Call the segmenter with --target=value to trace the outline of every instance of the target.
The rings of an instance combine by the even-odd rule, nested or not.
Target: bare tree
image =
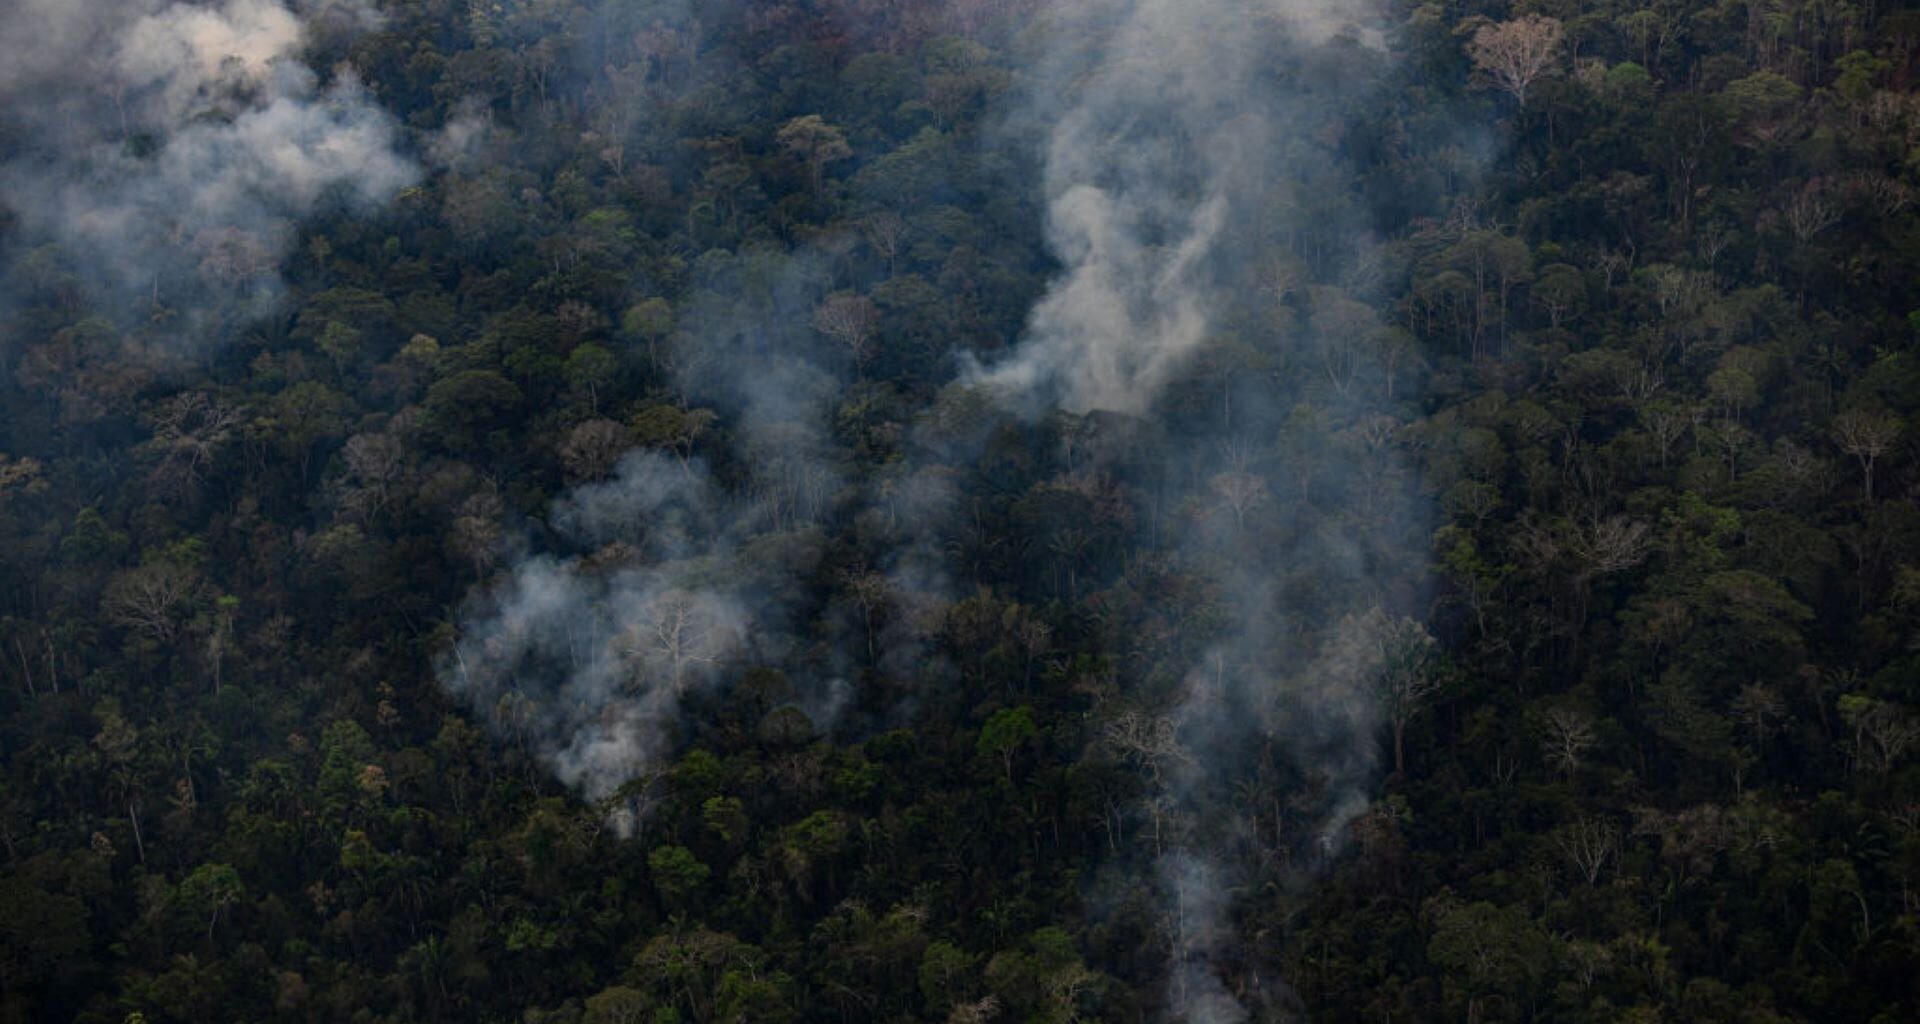
[[[642,444],[671,450],[680,461],[685,472],[692,476],[691,462],[698,442],[717,418],[711,410],[702,408],[687,410],[675,405],[662,403],[647,407],[633,417],[631,423],[635,439]]]
[[[499,493],[497,482],[489,477],[483,488],[471,494],[456,507],[452,528],[447,537],[448,549],[470,561],[477,577],[486,577],[501,556],[502,520],[505,514],[505,504]]]
[[[977,1001],[956,1005],[949,1014],[947,1024],[989,1024],[1000,1016],[1002,1005],[996,996],[989,995]]]
[[[1381,369],[1385,400],[1391,402],[1395,399],[1396,382],[1403,368],[1417,369],[1421,364],[1418,341],[1409,331],[1398,327],[1390,327],[1373,332],[1370,336],[1373,354]]]
[[[225,655],[231,645],[234,623],[239,611],[240,599],[230,595],[222,595],[215,599],[213,616],[207,628],[205,651],[212,677],[213,693],[220,694],[222,687]]]
[[[1180,743],[1171,718],[1130,709],[1122,712],[1107,721],[1102,731],[1102,742],[1124,760],[1131,761],[1147,772],[1150,781],[1158,788],[1164,771],[1170,765],[1187,761],[1191,757]]]
[[[1401,432],[1401,423],[1393,417],[1383,414],[1375,414],[1363,418],[1354,426],[1353,433],[1362,443],[1370,454],[1377,455],[1385,451]]]
[[[816,522],[826,513],[837,478],[820,446],[819,438],[809,429],[797,423],[787,422],[764,427],[746,447],[747,457],[754,461],[755,471],[750,490],[756,511],[778,530],[792,529],[801,524]]]
[[[1404,773],[1404,739],[1406,728],[1425,706],[1429,698],[1440,689],[1441,681],[1436,671],[1437,641],[1423,626],[1409,618],[1388,622],[1376,635],[1380,657],[1376,688],[1384,700],[1392,730],[1395,774]]]
[[[1099,981],[1100,976],[1082,963],[1073,962],[1044,974],[1041,979],[1041,991],[1051,1012],[1046,1019],[1066,1024],[1076,1024],[1083,1019],[1079,1005],[1081,994]]]
[[[193,571],[167,562],[156,562],[119,574],[107,586],[102,599],[102,610],[108,618],[118,624],[144,633],[163,644],[171,643],[178,634],[180,611],[199,589],[199,579]]]
[[[356,434],[343,445],[341,453],[349,479],[357,485],[346,489],[341,498],[344,513],[364,521],[376,518],[388,502],[393,488],[402,477],[405,463],[405,450],[400,441],[389,434]]]
[[[1851,410],[1836,417],[1833,427],[1833,435],[1844,451],[1858,460],[1862,469],[1865,500],[1872,503],[1875,462],[1892,449],[1901,432],[1901,421],[1891,414],[1861,410]]]
[[[1531,14],[1513,21],[1484,25],[1475,33],[1466,50],[1476,67],[1487,75],[1497,87],[1513,96],[1518,104],[1524,108],[1528,89],[1536,81],[1552,71],[1564,33],[1562,23],[1557,19]]]
[[[1825,182],[1816,179],[1807,183],[1785,205],[1782,215],[1788,228],[1798,243],[1804,246],[1813,238],[1840,220],[1840,210]]]
[[[619,423],[604,419],[595,419],[579,424],[567,436],[558,449],[562,464],[569,476],[577,480],[598,481],[610,475],[623,454],[632,444],[629,432]]]
[[[140,780],[142,776],[138,766],[142,754],[139,730],[118,714],[110,712],[90,744],[106,772],[109,789],[117,800],[124,801],[140,862],[145,863],[144,839],[140,819]]]
[[[147,417],[154,435],[143,447],[162,456],[149,479],[155,487],[167,493],[180,494],[190,493],[199,486],[220,448],[235,436],[242,419],[242,409],[216,399],[204,392],[182,392],[171,397],[152,408]]]
[[[1300,294],[1310,278],[1306,266],[1290,256],[1275,256],[1268,259],[1261,267],[1259,273],[1259,286],[1275,306],[1282,305],[1290,298]]]
[[[201,254],[199,270],[204,279],[221,287],[236,289],[273,272],[277,260],[273,250],[255,235],[231,227],[201,233],[194,241]]]
[[[646,602],[640,613],[640,619],[627,632],[623,650],[638,661],[643,673],[662,669],[675,695],[685,695],[689,675],[696,666],[716,664],[734,644],[733,632],[724,615],[700,595],[688,590],[668,590]]]
[[[814,329],[836,340],[846,347],[855,362],[857,374],[863,377],[865,366],[874,353],[873,340],[878,328],[879,317],[877,309],[871,299],[850,293],[838,293],[830,296],[815,309],[811,321]]]
[[[1246,515],[1264,505],[1270,496],[1266,481],[1259,475],[1243,471],[1230,471],[1217,474],[1209,480],[1209,487],[1220,500],[1220,505],[1233,513],[1236,533],[1244,531]]]
[[[1914,190],[1897,179],[1875,172],[1857,172],[1846,179],[1846,189],[1852,196],[1865,203],[1881,218],[1891,218],[1903,211],[1914,201]]]
[[[1615,277],[1630,271],[1637,255],[1630,246],[1625,248],[1611,247],[1605,250],[1592,253],[1589,258],[1589,265],[1602,273],[1605,289],[1613,288]]]
[[[1639,420],[1658,450],[1660,467],[1665,467],[1674,448],[1696,421],[1696,417],[1688,411],[1665,403],[1644,405],[1639,411]]]
[[[1027,614],[1014,629],[1014,637],[1024,657],[1024,689],[1031,689],[1034,664],[1052,650],[1053,627]]]
[[[865,218],[860,224],[861,232],[870,248],[887,262],[888,275],[892,276],[897,258],[901,252],[908,230],[905,220],[893,211],[881,211]]]
[[[39,493],[47,489],[42,476],[44,467],[40,461],[31,457],[15,458],[0,451],[0,501],[16,493]]]
[[[1545,735],[1542,742],[1543,750],[1547,762],[1558,772],[1569,779],[1583,763],[1584,753],[1596,743],[1596,736],[1592,719],[1586,713],[1570,707],[1555,707],[1546,712],[1543,721]]]
[[[861,611],[866,640],[868,662],[871,666],[877,659],[876,628],[876,613],[885,607],[889,600],[892,588],[889,580],[884,574],[860,568],[842,571],[841,577],[849,598]]]
[[[1639,563],[1644,556],[1648,543],[1649,525],[1619,514],[1603,520],[1594,519],[1574,530],[1569,546],[1572,552],[1583,564],[1583,574],[1590,576],[1604,576],[1621,572]]]
[[[1786,703],[1775,688],[1757,682],[1744,685],[1731,704],[1734,720],[1748,732],[1756,745],[1761,744],[1777,730],[1786,716]]]
[[[1553,834],[1554,845],[1589,886],[1595,885],[1607,862],[1618,852],[1620,837],[1618,828],[1612,823],[1598,818],[1583,818],[1574,823],[1556,830]]]
[[[1362,366],[1361,354],[1363,341],[1378,329],[1377,316],[1367,305],[1353,300],[1337,289],[1329,287],[1311,287],[1307,289],[1311,346],[1329,386],[1342,397],[1348,394]]]
[[[1839,699],[1839,712],[1844,722],[1854,730],[1853,746],[1856,766],[1879,771],[1890,770],[1920,739],[1920,723],[1904,706],[1851,693]]]
[[[1547,268],[1539,275],[1530,292],[1531,299],[1548,314],[1550,326],[1556,330],[1575,316],[1576,311],[1586,298],[1586,287],[1584,279],[1578,270],[1570,266],[1560,265]]]

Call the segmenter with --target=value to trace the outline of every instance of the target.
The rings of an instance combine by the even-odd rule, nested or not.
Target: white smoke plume
[[[493,123],[489,112],[481,105],[468,101],[461,104],[443,128],[430,139],[425,147],[426,158],[433,167],[461,173],[470,172],[479,161],[493,135]]]
[[[345,32],[377,23],[377,15],[365,3],[313,3],[293,9],[275,0],[226,0],[221,3],[18,0],[0,19],[0,132],[8,143],[0,163],[0,200],[18,222],[10,249],[54,243],[92,289],[92,300],[114,311],[185,316],[170,332],[183,346],[266,310],[281,290],[278,269],[300,219],[330,207],[372,209],[417,180],[417,167],[396,149],[399,128],[346,69],[324,77],[298,60],[309,35],[309,12]]]
[[[555,513],[566,529],[587,537],[630,536],[635,543],[599,549],[594,557],[536,556],[522,561],[494,588],[476,597],[463,616],[463,635],[440,674],[451,689],[494,718],[496,726],[524,741],[567,784],[596,800],[608,798],[672,750],[681,705],[708,689],[763,639],[748,609],[751,578],[742,574],[731,539],[713,532],[707,520],[715,499],[703,465],[688,466],[656,452],[634,452],[624,459],[614,480],[582,489],[557,504]]]
[[[1373,4],[1309,0],[1061,0],[1046,6],[1012,134],[1040,137],[1049,241],[1062,267],[1013,352],[967,370],[955,402],[993,396],[972,420],[1016,412],[1032,421],[1083,414],[1090,429],[1120,429],[1159,416],[1170,392],[1189,382],[1198,355],[1260,301],[1300,315],[1265,341],[1287,358],[1360,348],[1369,317],[1325,315],[1309,291],[1354,263],[1368,225],[1327,217],[1313,199],[1354,190],[1338,152],[1339,121],[1365,100],[1386,62]],[[552,507],[550,521],[582,554],[523,561],[468,609],[444,679],[485,710],[505,700],[539,725],[530,747],[588,796],[608,796],[662,764],[676,747],[689,709],[747,664],[792,665],[799,622],[801,580],[822,570],[821,522],[851,510],[862,550],[889,552],[880,564],[842,568],[874,593],[937,595],[948,589],[941,550],[958,489],[937,468],[895,465],[882,480],[857,481],[830,457],[825,413],[843,376],[801,328],[828,286],[750,247],[714,260],[712,296],[676,311],[685,342],[672,353],[682,400],[718,409],[729,436],[708,450],[713,473],[649,455],[630,456],[614,482],[577,489]],[[1369,799],[1384,721],[1376,607],[1391,603],[1372,555],[1386,546],[1360,533],[1418,532],[1420,514],[1386,491],[1352,519],[1314,503],[1312,477],[1368,474],[1389,489],[1398,476],[1390,452],[1369,466],[1338,449],[1335,436],[1373,410],[1345,392],[1322,400],[1329,429],[1300,431],[1299,458],[1273,436],[1241,437],[1240,421],[1312,423],[1302,387],[1287,381],[1260,416],[1226,416],[1218,428],[1148,424],[1188,435],[1107,458],[1153,461],[1191,536],[1165,546],[1218,584],[1228,622],[1156,711],[1191,761],[1160,780],[1178,823],[1155,870],[1173,925],[1167,1019],[1212,1024],[1249,1019],[1228,983],[1234,897],[1226,882],[1241,829],[1206,818],[1244,771],[1235,756],[1266,742],[1316,796],[1288,824],[1308,845],[1330,853]],[[717,639],[664,684],[661,663],[636,655],[632,637],[657,633],[663,594]],[[925,649],[903,606],[866,632],[867,657],[885,672],[906,672]],[[1294,283],[1272,289],[1255,263],[1311,236],[1292,251]],[[816,693],[843,694],[846,672],[827,671]],[[448,161],[459,160],[461,132],[448,132]],[[768,540],[792,548],[783,559],[767,559]]]
[[[443,684],[552,769],[558,779],[593,801],[608,800],[670,759],[680,747],[689,706],[724,688],[747,665],[785,665],[793,655],[797,583],[816,567],[822,555],[821,533],[805,522],[779,533],[755,533],[766,512],[753,495],[729,494],[716,487],[703,460],[683,461],[660,452],[628,453],[613,479],[575,489],[555,501],[550,518],[578,555],[532,555],[470,599],[460,618],[460,638],[438,671]],[[799,699],[815,718],[844,696],[840,681],[830,678]],[[634,796],[612,803],[615,823],[627,832],[645,817],[644,799]]]
[[[1214,865],[1185,851],[1175,850],[1159,859],[1160,882],[1168,898],[1169,936],[1172,947],[1168,1002],[1177,1020],[1202,1024],[1224,1024],[1247,1020],[1247,1013],[1213,970],[1213,962],[1235,937],[1229,914],[1229,897]]]
[[[800,672],[793,701],[818,725],[829,725],[849,690],[839,664],[803,665],[798,635],[810,580],[825,554],[823,523],[850,500],[846,472],[833,458],[824,423],[840,385],[827,355],[807,332],[805,312],[825,289],[812,257],[761,250],[743,254],[739,265],[715,272],[709,291],[680,310],[684,336],[674,352],[679,389],[723,416],[725,441],[712,456],[733,463],[725,478],[703,457],[652,450],[629,451],[610,480],[576,486],[553,501],[547,518],[563,553],[524,558],[470,600],[460,618],[460,638],[439,669],[440,680],[590,800],[608,800],[616,826],[628,832],[646,817],[643,796],[629,790],[679,751],[692,705],[721,691],[748,666],[773,666]]]
[[[1047,94],[1059,89],[1073,96],[1062,110],[1042,109],[1038,116],[1051,119],[1044,158],[1049,241],[1065,270],[1030,316],[1029,336],[1012,357],[973,372],[976,379],[1030,409],[1051,404],[1072,412],[1102,410],[1141,414],[1186,365],[1213,325],[1210,307],[1223,284],[1215,267],[1232,220],[1253,214],[1289,132],[1299,132],[1288,107],[1296,98],[1272,92],[1258,80],[1275,27],[1301,41],[1320,41],[1370,14],[1369,5],[1313,0],[1079,0],[1053,6],[1046,29],[1056,41],[1035,76]]]
[[[1301,197],[1350,190],[1336,150],[1320,141],[1375,83],[1385,62],[1375,4],[1302,0],[1081,0],[1050,7],[1046,53],[1034,75],[1031,117],[1043,131],[1048,240],[1062,267],[1013,353],[971,370],[970,378],[1030,417],[1054,409],[1150,416],[1226,324],[1230,310],[1254,308],[1258,293],[1305,290],[1267,288],[1254,266],[1308,231],[1346,232],[1339,249],[1360,250],[1367,225],[1313,224]],[[1287,465],[1287,453],[1241,435],[1230,417],[1187,438],[1166,470],[1196,514],[1191,534],[1175,545],[1183,558],[1218,581],[1230,624],[1192,667],[1163,717],[1187,757],[1159,781],[1178,825],[1157,866],[1172,946],[1165,1019],[1200,1024],[1232,1024],[1251,1015],[1222,981],[1233,938],[1223,858],[1249,840],[1211,814],[1245,768],[1241,755],[1265,741],[1318,793],[1300,844],[1321,860],[1340,846],[1347,824],[1366,808],[1377,765],[1382,722],[1380,612],[1362,613],[1385,599],[1359,518],[1313,507],[1304,485],[1288,505],[1273,499],[1285,477],[1315,475]],[[1362,350],[1365,315],[1344,322],[1313,316],[1267,332],[1279,352]],[[1283,421],[1303,390],[1292,381],[1269,397],[1265,422]],[[1417,509],[1382,498],[1369,522],[1416,523]],[[1329,403],[1356,420],[1369,410],[1343,393]]]

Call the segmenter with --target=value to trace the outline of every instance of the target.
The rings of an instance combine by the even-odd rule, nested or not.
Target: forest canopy
[[[690,1022],[1901,1021],[1920,1015],[1920,298],[1920,15],[1899,5],[1833,0],[710,0],[22,0],[0,22],[0,1021]]]

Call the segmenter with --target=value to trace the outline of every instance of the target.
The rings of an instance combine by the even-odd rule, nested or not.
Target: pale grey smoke
[[[1058,41],[1055,57],[1037,73],[1047,88],[1070,88],[1073,98],[1054,117],[1046,142],[1045,169],[1049,243],[1066,268],[1030,317],[1028,336],[1014,356],[974,372],[977,380],[1031,409],[1036,398],[1073,412],[1102,410],[1138,413],[1146,410],[1209,336],[1217,291],[1225,284],[1212,266],[1232,218],[1252,216],[1268,182],[1282,137],[1300,126],[1287,124],[1286,96],[1273,96],[1255,81],[1272,52],[1265,45],[1275,21],[1300,40],[1317,41],[1370,14],[1370,4],[1341,4],[1325,0],[1079,0],[1054,6],[1047,29]]]
[[[1159,859],[1160,882],[1167,894],[1170,921],[1168,926],[1172,947],[1168,1000],[1175,1019],[1186,1024],[1235,1024],[1249,1019],[1246,1009],[1230,994],[1212,965],[1235,934],[1228,912],[1229,897],[1213,863],[1183,851],[1173,851]]]
[[[608,800],[670,759],[678,748],[688,704],[723,686],[747,664],[780,664],[791,648],[792,585],[816,566],[823,550],[816,530],[750,537],[762,514],[754,498],[727,494],[714,485],[705,462],[647,450],[628,453],[611,480],[576,487],[553,502],[550,522],[582,555],[527,557],[469,600],[460,617],[460,638],[440,667],[441,682],[550,767],[558,779],[593,800]],[[634,795],[609,804],[614,822],[625,832],[645,818],[644,800]],[[803,694],[810,713],[830,713],[845,697],[836,680],[826,680],[818,693]]]
[[[56,242],[93,289],[95,301],[119,310],[166,308],[188,318],[174,333],[181,339],[231,328],[230,319],[262,313],[280,291],[279,266],[299,220],[333,204],[365,211],[417,180],[417,168],[396,150],[398,127],[345,69],[326,80],[298,60],[309,30],[301,14],[311,8],[347,30],[373,23],[364,3],[306,4],[298,12],[275,0],[230,0],[214,3],[23,0],[7,13],[0,45],[0,128],[18,138],[0,164],[0,198],[21,222],[20,245]]]
[[[733,661],[751,649],[751,620],[742,597],[728,587],[705,582],[699,565],[679,563],[624,566],[537,557],[521,562],[504,583],[476,601],[467,614],[465,635],[442,676],[452,689],[491,715],[504,732],[528,743],[562,781],[595,800],[607,798],[672,751],[681,704],[711,686]]]
[[[442,681],[550,767],[561,781],[593,800],[607,800],[614,825],[628,832],[646,817],[644,797],[625,788],[666,764],[680,747],[690,705],[723,687],[752,664],[795,668],[800,611],[826,548],[821,523],[850,499],[846,470],[836,462],[824,423],[840,388],[827,354],[807,329],[807,312],[824,290],[811,257],[753,249],[731,264],[710,267],[708,292],[694,296],[678,313],[684,336],[672,354],[681,391],[722,413],[736,474],[719,481],[705,458],[650,450],[629,451],[609,480],[574,487],[552,502],[547,521],[574,555],[526,557],[469,601],[460,618],[460,639],[439,668]],[[850,698],[848,683],[832,668],[796,679],[795,703],[817,724],[830,724]]]
[[[700,257],[696,296],[675,312],[682,343],[666,345],[683,400],[719,410],[729,438],[707,450],[725,483],[653,455],[630,458],[613,481],[580,488],[556,502],[550,520],[571,543],[600,553],[522,563],[462,618],[462,641],[444,675],[483,708],[512,692],[547,729],[530,744],[569,782],[591,795],[607,795],[658,767],[673,748],[688,706],[746,663],[788,665],[799,583],[820,568],[822,523],[857,504],[860,547],[889,553],[878,565],[848,567],[892,612],[865,639],[884,672],[906,672],[926,649],[911,606],[936,602],[949,590],[940,547],[957,512],[952,482],[912,467],[863,483],[837,462],[826,426],[844,366],[804,325],[830,284],[804,259],[749,248]],[[1374,4],[1304,0],[1066,0],[1047,5],[1044,53],[1029,71],[1031,103],[1018,129],[1042,133],[1049,239],[1063,267],[1014,352],[968,374],[968,381],[1034,419],[1053,411],[1147,415],[1185,377],[1235,305],[1246,309],[1260,290],[1254,260],[1284,249],[1279,239],[1313,230],[1344,234],[1351,249],[1366,225],[1325,221],[1304,199],[1352,187],[1322,136],[1332,119],[1321,109],[1363,96],[1375,78],[1346,58],[1373,40]],[[1382,711],[1363,643],[1343,639],[1342,615],[1385,600],[1353,525],[1313,506],[1304,483],[1282,501],[1282,479],[1305,475],[1263,437],[1243,459],[1230,417],[1217,432],[1180,439],[1168,495],[1188,507],[1214,507],[1172,551],[1219,581],[1232,622],[1162,711],[1193,761],[1164,779],[1176,816],[1202,817],[1241,768],[1231,758],[1264,734],[1324,794],[1305,816],[1323,849],[1335,849],[1375,776]],[[1176,940],[1168,1018],[1210,1024],[1246,1019],[1221,970],[1233,933],[1222,853],[1205,845],[1233,828],[1206,822],[1173,835],[1158,869]],[[652,607],[667,592],[718,636],[739,636],[667,687],[635,681],[660,671],[608,639],[659,619]],[[1305,330],[1272,343],[1292,357],[1321,347],[1350,352],[1362,339],[1316,307]],[[1324,608],[1303,609],[1296,563],[1313,565]],[[1356,419],[1365,404],[1342,394],[1326,402],[1337,429]],[[830,672],[807,704],[830,711],[845,674]],[[444,161],[458,161],[465,129],[448,129]],[[1417,519],[1385,499],[1372,520]],[[1309,70],[1304,53],[1340,52]],[[1330,433],[1308,444],[1334,457]]]
[[[623,457],[612,480],[577,486],[555,501],[550,521],[568,539],[587,548],[622,542],[653,558],[685,558],[714,533],[713,511],[716,499],[703,464],[692,465],[651,451],[634,451]]]
[[[1048,242],[1063,266],[1013,353],[971,371],[970,379],[1031,417],[1052,409],[1149,415],[1222,329],[1228,311],[1256,309],[1263,290],[1279,305],[1298,284],[1272,288],[1254,267],[1309,231],[1347,234],[1337,248],[1357,249],[1365,224],[1314,223],[1306,197],[1351,188],[1335,156],[1315,139],[1378,80],[1364,65],[1381,59],[1376,4],[1321,0],[1079,0],[1048,7],[1045,55],[1032,73],[1032,120],[1043,127]],[[1290,472],[1285,453],[1237,435],[1229,414],[1215,431],[1185,438],[1167,470],[1197,519],[1174,548],[1221,586],[1231,627],[1194,665],[1162,716],[1184,757],[1157,778],[1173,836],[1158,865],[1173,947],[1165,1017],[1195,1024],[1231,1024],[1250,1016],[1222,982],[1221,965],[1232,937],[1220,848],[1248,842],[1230,823],[1207,819],[1242,768],[1233,758],[1264,737],[1320,792],[1311,842],[1324,854],[1336,849],[1349,821],[1364,808],[1377,765],[1382,715],[1364,617],[1341,612],[1384,600],[1356,523],[1313,507],[1304,488],[1284,507],[1274,496]],[[1264,328],[1278,351],[1359,353],[1367,318],[1314,318],[1303,327]],[[1327,401],[1342,420],[1365,410],[1343,391]],[[1374,520],[1416,519],[1407,508],[1381,507]],[[1305,388],[1290,382],[1268,402],[1298,401]],[[1298,575],[1307,564],[1316,574],[1304,602]]]
[[[884,527],[882,535],[872,539],[875,547],[889,553],[880,568],[887,582],[888,620],[878,639],[878,666],[884,675],[897,679],[939,680],[950,672],[950,666],[934,652],[932,641],[940,611],[956,596],[947,567],[946,541],[953,533],[953,521],[958,512],[959,487],[947,467],[928,467],[882,479],[869,497],[871,517]],[[895,721],[905,721],[911,708],[894,709]]]
[[[688,704],[723,686],[747,664],[780,664],[791,647],[792,584],[817,566],[823,550],[816,530],[750,537],[760,514],[753,501],[718,489],[703,460],[637,450],[624,457],[613,479],[574,488],[553,503],[550,521],[583,554],[526,557],[470,599],[460,618],[460,638],[440,666],[441,681],[590,800],[610,800],[665,762],[678,749]],[[801,699],[811,714],[830,714],[845,697],[843,685],[828,679]],[[609,804],[615,823],[628,830],[646,815],[643,797],[634,794]]]
[[[440,130],[429,139],[424,148],[426,158],[435,168],[464,173],[473,169],[493,137],[493,123],[490,111],[480,104],[468,101],[458,105],[454,114]]]
[[[386,15],[376,7],[375,0],[297,0],[296,6],[306,22],[317,29],[339,34],[350,34],[377,30],[386,24]]]
[[[707,288],[696,293],[681,312],[682,337],[674,352],[675,376],[682,391],[727,417],[735,454],[750,470],[738,513],[753,520],[742,525],[781,532],[816,525],[846,498],[847,470],[836,454],[826,426],[843,387],[832,353],[808,324],[812,309],[828,288],[820,259],[808,249],[793,253],[770,248],[745,247],[728,263],[711,270]]]

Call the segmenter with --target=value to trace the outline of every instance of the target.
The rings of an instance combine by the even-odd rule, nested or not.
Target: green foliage
[[[188,910],[205,916],[208,922],[207,935],[211,939],[221,913],[245,897],[245,890],[236,871],[227,864],[207,863],[197,868],[181,881],[175,893],[176,900]]]
[[[525,398],[521,389],[498,373],[486,370],[467,370],[435,382],[428,390],[423,407],[427,424],[452,447],[464,448],[476,445],[485,429],[505,423],[510,415],[520,407]]]
[[[1012,782],[1014,754],[1037,738],[1038,732],[1032,707],[1023,706],[1016,708],[1004,708],[995,712],[981,729],[976,745],[981,756],[999,759],[1004,769],[1007,782]]]
[[[648,863],[653,881],[662,898],[669,906],[680,907],[688,906],[704,885],[711,874],[710,869],[685,847],[663,846],[654,850],[648,857]]]
[[[1056,272],[1032,123],[1008,113],[1057,85],[1029,64],[1045,22],[1023,4],[716,4],[384,4],[377,28],[308,33],[319,66],[350,68],[433,160],[420,183],[381,212],[335,207],[297,226],[283,302],[217,350],[179,310],[96,308],[78,255],[24,247],[9,254],[0,418],[0,1021],[1151,1021],[1166,1013],[1170,985],[1209,980],[1255,1005],[1253,1020],[1919,1020],[1920,884],[1920,459],[1920,213],[1913,88],[1920,18],[1885,4],[1416,4],[1353,59],[1389,69],[1360,111],[1308,104],[1281,144],[1328,178],[1257,174],[1273,215],[1224,226],[1250,287],[1208,296],[1210,330],[1152,415],[1007,419],[954,368],[1019,340]],[[593,551],[552,513],[566,487],[607,478],[630,446],[751,509],[716,526],[789,615],[654,736],[663,769],[592,801],[554,781],[550,723],[524,695],[553,664],[472,701],[442,692],[462,607],[521,557],[580,554],[587,574],[662,563],[701,579],[727,570],[686,555],[666,514]],[[1167,708],[1240,666],[1211,652],[1256,645],[1290,692],[1348,684],[1317,655],[1333,648],[1368,670],[1351,709],[1378,749],[1334,749],[1295,706],[1222,706],[1176,723]],[[780,399],[822,410],[818,435],[743,418],[725,359],[817,347],[852,356],[846,380]],[[1209,979],[1179,979],[1199,909],[1163,900],[1144,864],[1198,848],[1230,867]],[[1535,13],[1561,22],[1542,72],[1496,98],[1475,37]],[[1326,781],[1303,764],[1374,764],[1372,799],[1322,835]],[[1235,542],[1303,554],[1251,593],[1221,585]],[[1277,636],[1234,637],[1226,626],[1249,601],[1301,610]],[[1220,794],[1174,798],[1197,751],[1232,767]],[[1206,714],[1261,723],[1245,748],[1210,749]],[[1340,74],[1275,57],[1255,90]],[[859,331],[816,332],[815,311],[837,294]],[[1316,616],[1351,604],[1380,610],[1340,629]],[[1376,593],[1328,593],[1362,563]],[[1382,513],[1418,494],[1422,516]]]

